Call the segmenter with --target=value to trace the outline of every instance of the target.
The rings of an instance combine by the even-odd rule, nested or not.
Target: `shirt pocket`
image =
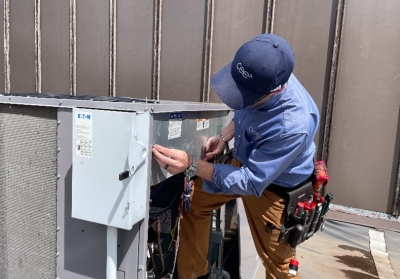
[[[250,155],[251,151],[256,148],[258,142],[257,137],[257,136],[253,134],[246,130],[244,131],[243,140],[243,144],[246,154],[249,155]]]

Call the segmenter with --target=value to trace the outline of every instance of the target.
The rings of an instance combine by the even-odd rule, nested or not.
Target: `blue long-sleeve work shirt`
[[[236,110],[233,117],[235,131],[233,156],[243,165],[239,168],[227,164],[214,164],[213,182],[204,181],[203,187],[207,192],[218,193],[261,196],[263,192],[271,183],[286,187],[294,187],[307,179],[313,171],[314,167],[313,159],[316,148],[313,140],[319,125],[319,115],[318,110],[312,98],[293,74],[287,84],[285,90],[274,96],[268,102],[256,107],[250,107],[240,110]]]

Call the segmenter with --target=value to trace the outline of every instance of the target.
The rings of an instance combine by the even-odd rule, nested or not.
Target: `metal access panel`
[[[73,165],[72,172],[72,217],[114,227],[130,230],[134,224],[143,219],[148,206],[146,191],[148,185],[149,169],[149,149],[150,115],[146,114],[74,108],[73,113]]]
[[[0,94],[0,278],[9,279],[31,278],[36,279],[64,278],[73,279],[106,279],[106,265],[107,251],[106,238],[107,226],[118,227],[117,279],[144,279],[146,275],[148,212],[150,186],[164,180],[169,174],[151,158],[151,146],[156,143],[173,148],[180,148],[201,157],[207,138],[219,133],[231,121],[232,113],[225,105],[202,103],[191,103],[88,96],[33,94]]]

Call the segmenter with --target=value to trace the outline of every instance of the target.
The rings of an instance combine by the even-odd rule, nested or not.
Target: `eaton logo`
[[[90,120],[91,119],[91,115],[89,114],[84,114],[78,113],[77,116],[78,119],[86,119]]]

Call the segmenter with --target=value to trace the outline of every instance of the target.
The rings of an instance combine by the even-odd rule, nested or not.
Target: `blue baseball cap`
[[[252,105],[265,96],[269,94],[287,82],[294,68],[294,54],[289,44],[282,38],[273,34],[264,34],[254,38],[247,42],[238,49],[232,62],[227,65],[214,75],[211,80],[211,86],[224,103],[232,109],[242,109]]]

